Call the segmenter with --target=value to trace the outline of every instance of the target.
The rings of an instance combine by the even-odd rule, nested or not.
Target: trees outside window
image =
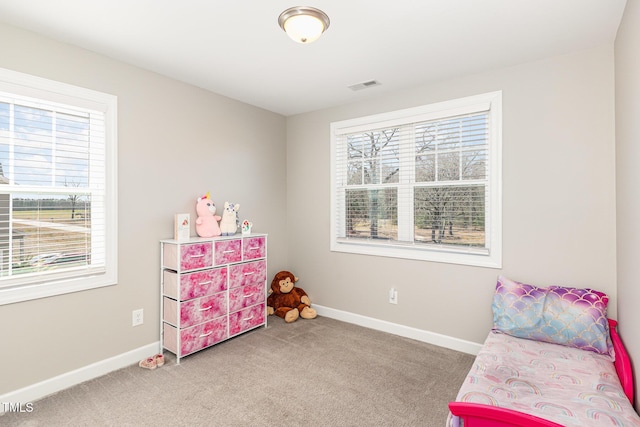
[[[454,254],[448,261],[493,266],[499,265],[500,246],[500,139],[501,105],[499,92],[486,95],[332,124],[332,250],[413,258],[444,260],[443,254]],[[465,258],[455,254],[472,254],[469,261],[456,261]]]
[[[116,100],[114,96],[27,75],[0,69],[0,304],[15,302],[114,284],[117,276],[116,183]]]

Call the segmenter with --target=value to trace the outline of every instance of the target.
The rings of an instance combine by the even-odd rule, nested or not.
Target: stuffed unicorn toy
[[[234,235],[237,230],[239,221],[237,215],[240,205],[227,202],[225,202],[224,206],[224,210],[222,215],[222,219],[220,225],[222,235],[227,236]]]
[[[222,218],[218,215],[215,215],[216,211],[216,207],[210,197],[210,193],[208,191],[206,195],[197,199],[196,208],[197,217],[195,226],[198,236],[203,237],[211,237],[218,236],[222,233],[218,223]]]

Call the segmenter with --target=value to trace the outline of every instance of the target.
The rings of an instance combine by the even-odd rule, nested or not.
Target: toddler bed
[[[449,404],[450,413],[446,424],[450,427],[498,427],[521,426],[533,427],[582,426],[640,426],[640,418],[633,408],[633,381],[630,360],[616,329],[617,322],[606,318],[607,296],[600,292],[588,289],[554,287],[542,288],[499,277],[493,301],[494,325],[463,384],[455,401]]]

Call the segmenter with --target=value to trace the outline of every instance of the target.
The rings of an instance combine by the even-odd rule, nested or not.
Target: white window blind
[[[499,175],[500,97],[498,93],[475,97],[332,124],[332,250],[368,254],[422,259],[478,265],[498,266],[500,254],[500,201]]]
[[[88,90],[3,70],[0,74],[0,304],[86,289],[115,283],[115,211],[115,97]]]

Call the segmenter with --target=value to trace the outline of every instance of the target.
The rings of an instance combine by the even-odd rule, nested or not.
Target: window
[[[115,284],[117,279],[116,178],[116,116],[117,101],[115,96],[6,70],[0,69],[0,304],[5,304]]]
[[[501,262],[501,91],[383,114],[331,123],[331,251],[416,259],[499,268]]]

